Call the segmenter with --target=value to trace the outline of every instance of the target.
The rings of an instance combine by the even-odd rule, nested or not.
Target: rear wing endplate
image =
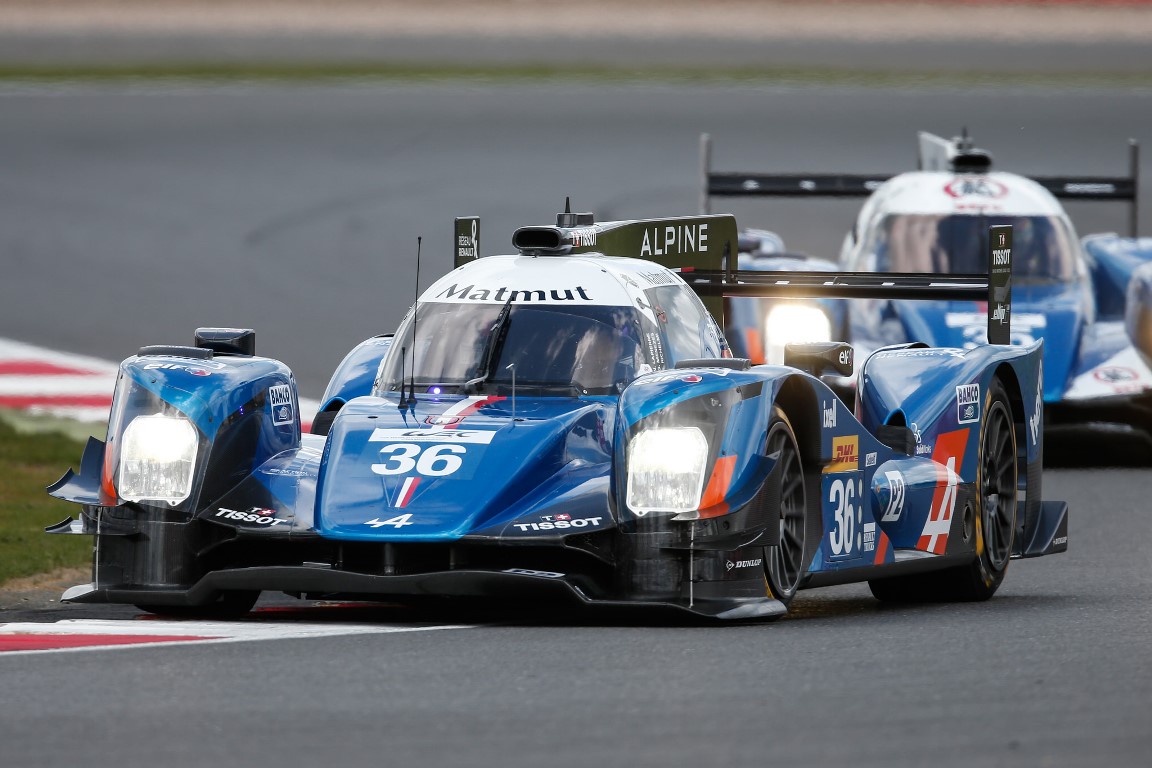
[[[703,133],[700,140],[701,213],[711,213],[711,197],[829,197],[834,198],[867,197],[893,174],[791,174],[718,172],[711,169],[711,137]],[[1129,231],[1132,238],[1138,234],[1139,146],[1137,140],[1129,140],[1129,173],[1125,176],[1028,176],[1059,199],[1113,202],[1129,203]]]

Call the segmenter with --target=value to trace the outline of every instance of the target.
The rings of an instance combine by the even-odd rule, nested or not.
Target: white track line
[[[307,622],[156,621],[79,619],[50,623],[16,622],[0,624],[0,636],[23,635],[63,635],[97,637],[102,635],[125,636],[189,636],[189,640],[169,640],[109,645],[94,645],[53,649],[14,650],[0,652],[0,661],[7,656],[82,651],[93,651],[194,644],[212,644],[358,635],[407,633],[477,628],[477,625],[440,625],[417,627]]]

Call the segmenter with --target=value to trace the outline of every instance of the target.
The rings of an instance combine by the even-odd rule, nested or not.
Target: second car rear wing
[[[827,197],[840,198],[869,196],[894,174],[832,174],[715,172],[711,167],[711,136],[702,133],[700,141],[701,213],[711,213],[711,197]],[[1129,173],[1124,176],[1028,176],[1059,199],[1125,202],[1129,204],[1129,229],[1131,238],[1138,234],[1139,146],[1137,141],[1129,139]],[[919,165],[920,170],[950,170],[975,173],[988,171],[991,162],[990,155],[973,147],[967,135],[949,141],[921,131]]]

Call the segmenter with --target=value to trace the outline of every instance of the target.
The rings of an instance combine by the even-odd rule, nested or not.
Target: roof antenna
[[[418,236],[417,243],[416,280],[415,300],[413,307],[412,337],[413,355],[413,363],[410,373],[409,395],[406,401],[403,394],[403,378],[401,382],[401,401],[400,406],[402,410],[406,407],[414,411],[416,403],[414,378],[415,368],[416,341],[419,292],[419,280],[422,242],[422,237]]]
[[[576,226],[577,220],[577,215],[571,212],[570,197],[566,195],[565,209],[563,213],[557,214],[557,226],[563,228],[567,228]]]

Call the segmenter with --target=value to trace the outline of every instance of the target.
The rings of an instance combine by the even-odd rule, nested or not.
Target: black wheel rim
[[[992,568],[998,571],[1005,567],[1011,555],[1012,540],[1015,517],[1017,487],[1015,444],[1011,421],[1006,407],[1002,401],[995,401],[986,416],[983,445],[982,488],[982,524],[983,544],[987,559]]]
[[[795,592],[800,580],[803,562],[805,494],[802,470],[796,446],[788,429],[782,424],[776,424],[769,437],[767,449],[769,455],[780,452],[781,482],[780,511],[779,525],[780,541],[779,546],[768,548],[766,563],[771,588],[777,597],[789,598]]]

